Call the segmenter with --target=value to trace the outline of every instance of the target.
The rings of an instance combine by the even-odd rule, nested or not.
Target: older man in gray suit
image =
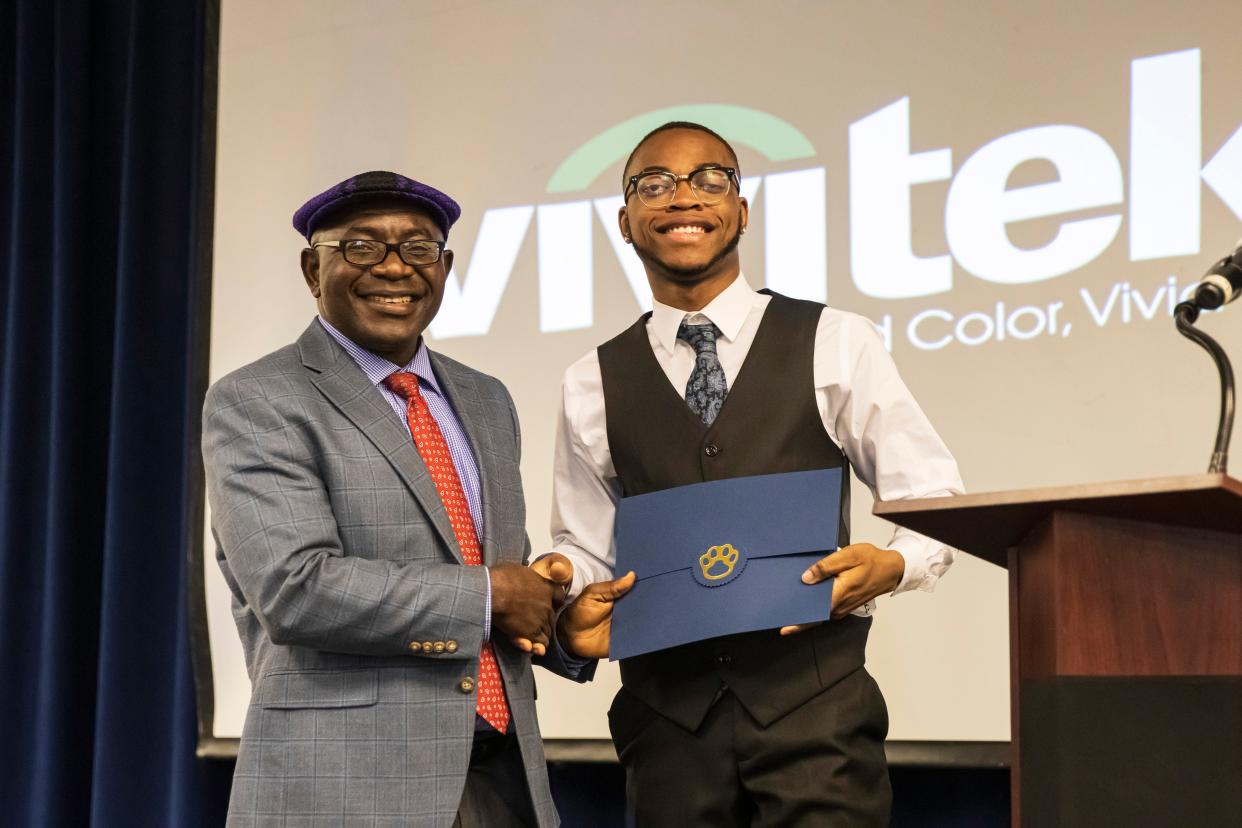
[[[543,656],[564,585],[523,566],[529,551],[519,467],[520,438],[513,402],[501,382],[427,349],[420,335],[438,310],[453,257],[444,240],[461,210],[445,193],[392,172],[356,175],[313,198],[294,215],[294,225],[308,240],[300,265],[320,313],[297,341],[223,378],[208,390],[203,445],[218,560],[227,580],[253,686],[230,802],[229,825],[505,826],[557,824],[534,707],[530,655]]]

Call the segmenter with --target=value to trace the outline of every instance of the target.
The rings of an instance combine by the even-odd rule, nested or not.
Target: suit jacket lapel
[[[312,383],[368,438],[393,466],[419,502],[434,527],[458,561],[465,563],[439,495],[422,459],[418,453],[407,429],[403,428],[379,392],[353,360],[336,344],[316,320],[311,323],[298,342],[304,366],[311,372]]]
[[[487,416],[474,375],[460,371],[434,351],[429,351],[432,364],[442,388],[454,407],[469,440],[480,476],[481,506],[483,525],[476,528],[479,534],[485,566],[498,562],[498,549],[493,530],[499,524],[493,511],[498,503],[497,481],[492,469],[491,459],[494,455],[490,431],[487,426]]]

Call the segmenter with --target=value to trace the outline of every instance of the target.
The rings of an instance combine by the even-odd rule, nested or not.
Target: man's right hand
[[[498,630],[525,652],[544,655],[552,632],[555,613],[563,601],[566,590],[565,586],[521,564],[503,563],[489,568],[492,596],[493,638]]]
[[[557,636],[561,646],[573,654],[583,658],[605,658],[609,654],[611,618],[615,600],[627,593],[633,586],[636,574],[632,571],[619,579],[591,584],[586,587],[576,600],[561,613],[557,626]]]
[[[574,568],[572,562],[563,554],[554,552],[543,556],[530,564],[530,568],[544,578],[560,586],[562,602],[571,587],[574,575]]]

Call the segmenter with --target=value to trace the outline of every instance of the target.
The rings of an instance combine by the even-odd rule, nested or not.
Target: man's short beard
[[[650,250],[641,246],[636,240],[632,242],[635,252],[644,263],[653,264],[672,276],[689,281],[707,273],[723,259],[732,253],[738,246],[742,232],[740,226],[728,243],[705,264],[686,267],[679,267],[671,265],[661,260]]]

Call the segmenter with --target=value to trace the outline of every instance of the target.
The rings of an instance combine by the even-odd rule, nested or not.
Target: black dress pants
[[[476,734],[461,803],[453,828],[534,828],[536,822],[524,765],[516,735],[511,731],[504,736],[491,729]]]
[[[887,826],[891,807],[891,791],[883,746],[888,727],[887,709],[876,683],[862,667],[767,727],[760,727],[730,691],[718,699],[697,731],[690,733],[665,718],[622,688],[608,713],[613,740],[626,773],[627,811],[636,828],[776,826],[850,826]]]

